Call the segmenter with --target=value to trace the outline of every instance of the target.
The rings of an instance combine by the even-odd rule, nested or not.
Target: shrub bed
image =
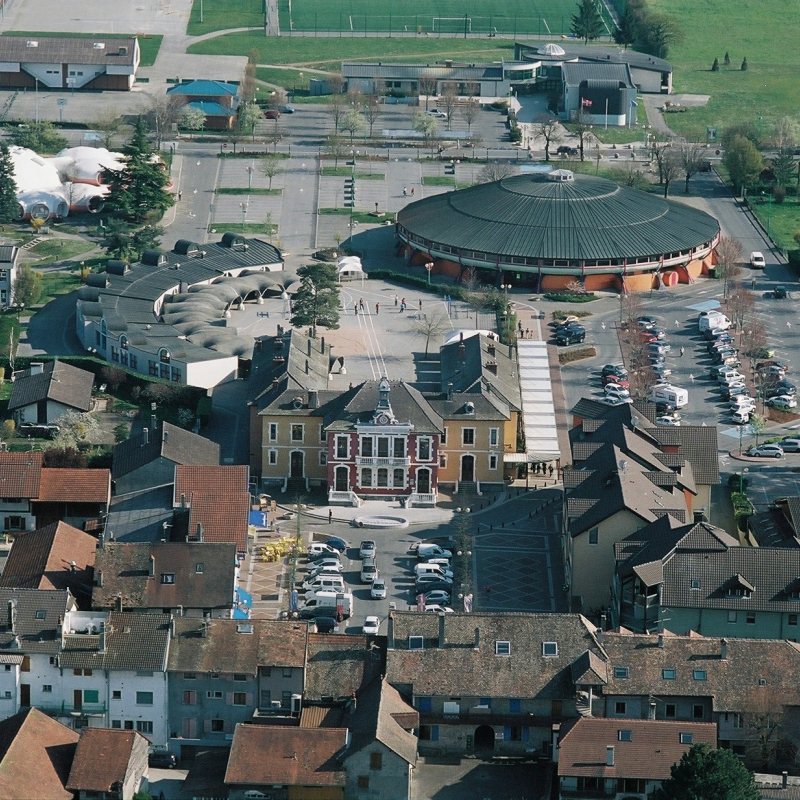
[[[553,320],[572,315],[572,316],[583,317],[591,316],[593,313],[582,309],[557,309],[552,312],[551,316]]]
[[[545,299],[556,302],[573,303],[584,303],[593,301],[599,299],[594,293],[579,294],[575,294],[567,292],[559,292],[557,293],[547,293],[544,295]]]
[[[597,355],[597,350],[593,347],[584,347],[573,350],[559,352],[559,364],[566,364],[570,363]]]

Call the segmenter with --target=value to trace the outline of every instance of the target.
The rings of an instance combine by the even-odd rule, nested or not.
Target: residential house
[[[54,522],[34,531],[17,535],[13,540],[13,544],[0,580],[0,588],[48,589],[60,591],[69,590],[80,606],[88,608],[90,604],[94,572],[95,554],[97,543],[96,538],[64,522]]]
[[[91,409],[91,397],[94,378],[94,374],[57,360],[45,362],[32,362],[29,368],[14,375],[13,384],[8,406],[8,410],[18,427],[23,423],[51,424],[68,412],[86,413]]]
[[[299,721],[304,681],[308,624],[304,622],[265,620],[244,621],[216,619],[199,619],[174,618],[168,668],[169,689],[170,748],[183,759],[210,747],[229,747],[236,725],[258,719],[261,723]]]
[[[588,798],[614,798],[618,800],[644,800],[667,779],[671,776],[670,770],[693,745],[704,743],[716,750],[717,726],[711,723],[677,722],[645,720],[628,720],[580,718],[561,727],[556,755],[559,781],[559,800],[571,800],[577,796]]]
[[[140,50],[138,39],[134,37],[106,37],[99,35],[86,37],[81,35],[45,36],[37,37],[33,35],[6,36],[0,44],[0,88],[30,90],[66,89],[75,90],[130,91],[133,87],[140,62]]]
[[[181,82],[167,89],[167,97],[177,103],[181,112],[186,107],[201,110],[205,116],[204,128],[210,130],[227,130],[234,126],[239,103],[238,84],[214,80],[191,80]]]
[[[724,531],[702,522],[682,526],[663,517],[616,544],[617,567],[613,593],[612,620],[638,632],[669,630],[680,635],[692,631],[707,636],[786,639],[797,640],[800,606],[800,550],[793,548],[745,547]]]
[[[66,786],[78,739],[78,734],[34,708],[28,708],[0,721],[0,796],[7,800],[73,800],[74,795]]]
[[[220,445],[165,421],[153,430],[145,428],[140,434],[120,443],[113,448],[112,475],[115,485],[115,494],[119,495],[173,484],[176,465],[216,466],[220,461]]]
[[[58,659],[61,647],[61,621],[76,608],[75,598],[66,590],[0,588],[0,718],[10,717],[25,707],[33,706],[73,727],[70,713],[74,710],[71,702],[64,704],[61,689],[61,672]],[[78,716],[76,722],[85,724],[85,718]]]
[[[249,468],[245,465],[205,466],[175,465],[173,501],[173,525],[170,538],[174,541],[188,539],[200,542],[234,543],[239,554],[246,553],[250,505],[249,480]]]
[[[101,537],[96,557],[94,587],[92,591],[92,604],[95,609],[167,614],[197,618],[208,617],[231,618],[236,607],[238,570],[237,548],[235,543],[187,542],[107,542]]]
[[[147,787],[149,740],[137,732],[99,728],[82,728],[66,787],[77,794],[77,800],[133,800],[134,794]]]
[[[419,715],[384,678],[374,681],[357,694],[348,722],[351,738],[343,763],[347,775],[346,794],[348,798],[378,800],[389,797],[406,800],[410,797],[412,776],[417,758],[417,739],[413,732],[419,725]]]
[[[313,797],[322,800],[343,800],[346,781],[346,774],[340,761],[349,743],[348,730],[341,728],[308,729],[239,724],[235,729],[225,777],[229,800],[242,800],[256,796],[256,792],[283,798]]]
[[[580,615],[558,614],[421,614],[414,612],[390,612],[388,623],[387,679],[405,698],[409,698],[420,715],[420,752],[440,752],[462,754],[493,751],[506,755],[551,751],[551,723],[577,717],[576,690],[605,680],[605,655],[595,635],[595,627]]]
[[[156,747],[166,747],[169,736],[168,721],[167,664],[170,630],[169,615],[94,611],[71,611],[65,615],[61,629],[61,644],[58,662],[61,672],[61,694],[65,709],[88,718],[88,726],[137,731],[147,737]]]
[[[775,499],[765,511],[758,511],[747,518],[748,539],[753,545],[761,547],[773,547],[800,548],[800,497],[796,496]]]
[[[19,254],[19,248],[14,245],[2,245],[0,248],[0,308],[5,309],[9,307],[14,300],[13,288],[17,275],[17,262]]]
[[[602,646],[608,658],[606,681],[596,688],[591,706],[594,715],[615,718],[618,723],[630,719],[652,719],[673,721],[717,723],[720,747],[730,748],[753,765],[763,766],[760,744],[766,734],[772,750],[779,739],[800,742],[799,706],[800,692],[795,677],[800,666],[800,649],[795,643],[777,640],[707,638],[698,635],[676,636],[668,633],[650,636],[609,632],[602,634]]]
[[[41,452],[29,451],[25,452],[0,452],[0,482],[4,486],[3,496],[0,500],[0,517],[4,531],[27,531],[44,526],[54,521],[63,521],[81,527],[88,519],[94,519],[107,512],[110,500],[111,484],[109,471],[105,469],[59,469],[42,467],[43,456]]]

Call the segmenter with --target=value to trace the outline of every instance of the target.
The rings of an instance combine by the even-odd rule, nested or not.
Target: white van
[[[301,611],[301,616],[304,616],[302,612],[313,609],[330,608],[333,613],[330,615],[334,616],[338,609],[341,609],[343,618],[347,618],[351,616],[353,608],[353,595],[349,592],[334,592],[322,591],[307,599]]]
[[[453,573],[449,567],[438,564],[421,563],[414,566],[414,571],[417,577],[418,575],[427,574],[442,575],[449,578],[453,578]]]
[[[650,389],[648,393],[648,400],[658,403],[665,403],[677,408],[683,407],[688,404],[688,390],[669,384],[655,386]]]
[[[340,575],[334,576],[324,576],[320,575],[303,583],[303,589],[313,591],[330,591],[343,592],[345,588],[344,580]]]
[[[723,313],[716,311],[710,311],[708,312],[701,312],[698,319],[699,330],[702,331],[714,329],[727,330],[731,327],[732,323]]]

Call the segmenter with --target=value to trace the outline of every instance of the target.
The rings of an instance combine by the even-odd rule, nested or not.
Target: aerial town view
[[[0,0],[0,800],[800,800],[800,320],[792,303],[800,300],[800,19],[795,2],[728,0],[398,0],[383,7],[364,0]]]

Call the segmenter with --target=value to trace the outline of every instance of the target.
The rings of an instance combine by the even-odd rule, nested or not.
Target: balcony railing
[[[356,456],[356,465],[364,467],[408,467],[411,462],[410,457],[378,457]]]
[[[79,707],[72,703],[65,701],[59,704],[58,703],[46,704],[35,704],[36,709],[43,713],[52,716],[64,715],[79,716],[101,716],[106,714],[106,707],[105,703],[84,703]]]

